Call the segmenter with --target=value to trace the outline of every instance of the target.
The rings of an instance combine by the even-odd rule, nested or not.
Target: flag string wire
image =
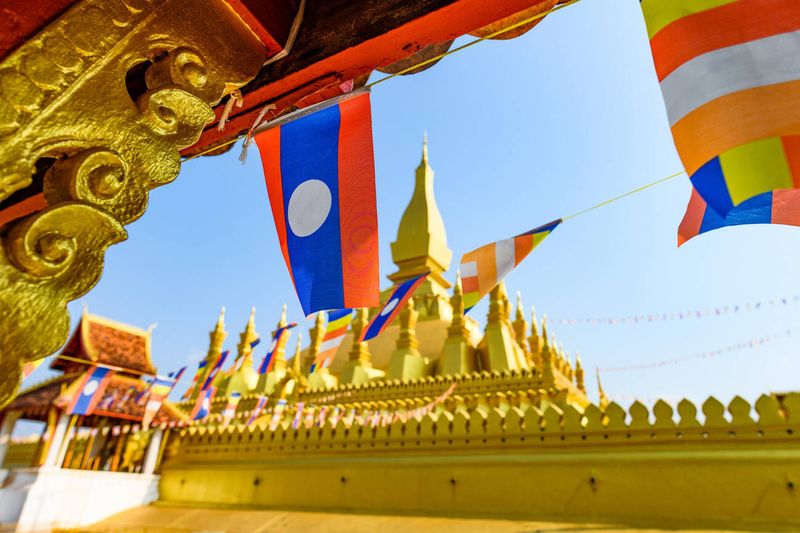
[[[774,333],[765,336],[744,341],[713,350],[680,357],[624,366],[605,368],[597,368],[598,373],[613,373],[634,370],[642,370],[670,366],[694,360],[703,359],[708,359],[727,354],[740,351],[758,348],[773,341],[786,337],[790,337],[795,333],[800,332],[800,328],[795,327]]]
[[[479,43],[493,38],[497,36],[543,18],[550,14],[582,1],[580,0],[569,0],[569,1],[555,7],[522,20],[482,37],[477,38],[469,42],[406,68],[367,84],[360,89],[364,90],[368,90],[384,82],[424,66],[438,61],[445,57],[467,49]],[[182,158],[181,162],[187,162],[196,158],[225,148],[235,143],[246,136],[246,134],[238,134],[227,141],[186,157]]]
[[[666,182],[686,173],[683,170],[670,175],[622,194],[599,203],[595,205],[572,214],[561,218],[562,222],[578,217],[599,208],[604,207],[617,201],[644,191],[650,188]]]

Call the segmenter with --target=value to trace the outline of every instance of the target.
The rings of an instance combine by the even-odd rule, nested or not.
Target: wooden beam
[[[286,58],[263,68],[256,78],[243,88],[245,103],[230,120],[224,131],[219,133],[214,124],[206,129],[198,143],[182,152],[186,156],[199,153],[225,142],[248,130],[260,110],[266,103],[275,103],[277,112],[294,105],[305,107],[337,93],[339,83],[368,75],[373,70],[404,58],[431,44],[447,41],[538,4],[544,0],[505,0],[501,2],[481,0],[342,0],[309,0],[296,44]]]

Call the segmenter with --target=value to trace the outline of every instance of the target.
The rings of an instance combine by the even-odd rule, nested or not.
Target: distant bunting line
[[[779,339],[790,336],[800,330],[800,326],[775,333],[769,335],[730,345],[717,349],[676,358],[666,359],[640,364],[607,368],[598,368],[598,372],[611,373],[658,368],[675,365],[694,360],[707,359],[740,351],[758,348],[764,345]]]
[[[668,321],[706,318],[761,310],[773,307],[780,307],[800,303],[800,295],[773,299],[767,301],[749,302],[741,304],[726,305],[718,307],[679,311],[664,312],[616,317],[578,318],[554,318],[548,317],[548,323],[558,325],[606,325],[637,324]]]

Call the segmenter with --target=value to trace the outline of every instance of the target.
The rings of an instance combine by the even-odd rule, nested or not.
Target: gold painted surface
[[[263,51],[257,39],[221,0],[83,0],[0,63],[0,200],[31,184],[38,165],[43,177],[47,209],[3,228],[0,245],[0,369],[5,378],[0,384],[0,406],[8,402],[15,393],[22,363],[52,354],[68,335],[67,303],[88,291],[100,278],[106,248],[127,238],[123,226],[139,218],[146,208],[149,190],[174,180],[180,169],[179,149],[195,143],[205,125],[215,118],[211,107],[230,91],[252,79],[263,60]]]
[[[335,512],[453,516],[495,517],[534,520],[625,523],[645,527],[684,527],[797,530],[800,526],[797,484],[800,479],[800,393],[777,397],[763,395],[753,406],[738,396],[726,406],[712,396],[699,407],[685,400],[675,408],[661,400],[651,410],[637,401],[627,411],[613,401],[604,409],[591,404],[584,408],[548,403],[519,407],[453,404],[438,413],[373,428],[366,423],[346,427],[343,423],[293,430],[287,422],[272,431],[265,427],[191,428],[180,433],[175,455],[161,467],[160,504],[237,509],[264,508]]]

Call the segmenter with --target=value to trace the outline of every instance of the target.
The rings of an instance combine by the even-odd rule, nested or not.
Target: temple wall
[[[150,503],[158,497],[158,476],[152,475],[45,468],[38,469],[29,468],[0,471],[3,479],[0,490],[0,523],[16,523],[16,531],[42,531],[56,528],[65,529],[86,526],[130,508]]]
[[[32,465],[39,445],[38,441],[25,441],[23,442],[11,442],[8,447],[3,463],[0,467],[4,468],[21,467],[27,467]]]
[[[286,423],[274,433],[263,427],[192,428],[172,437],[160,484],[161,503],[209,507],[299,509],[339,512],[498,517],[566,521],[603,521],[658,527],[673,526],[800,529],[800,394],[782,397],[762,396],[753,408],[739,397],[726,406],[712,397],[699,408],[685,400],[678,405],[678,417],[666,402],[658,402],[651,413],[638,402],[627,412],[613,402],[603,410],[592,404],[582,411],[570,405],[563,410],[551,404],[543,413],[534,407],[447,412],[384,427],[330,425],[292,430]]]

